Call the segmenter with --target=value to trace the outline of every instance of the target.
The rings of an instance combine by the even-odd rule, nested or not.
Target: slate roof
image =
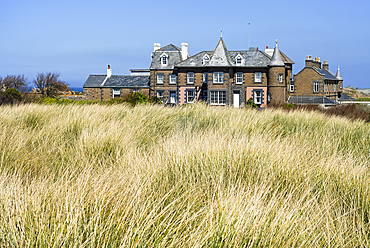
[[[223,67],[232,66],[233,64],[230,57],[225,44],[224,43],[222,37],[221,37],[215,49],[210,58],[210,61],[204,65],[206,66],[210,66]]]
[[[276,44],[270,63],[269,61],[269,66],[285,66],[285,64],[280,52],[279,48],[278,47],[277,42],[276,40]]]
[[[270,62],[271,58],[269,55],[262,51],[258,51],[257,49],[253,49],[245,51],[228,51],[222,39],[222,37],[216,47],[215,51],[204,51],[197,54],[175,65],[178,67],[226,67],[230,66],[245,67],[267,67]],[[284,62],[294,64],[292,60],[280,51],[281,56]],[[236,58],[239,54],[243,57],[242,64],[240,65],[235,65]],[[209,54],[210,59],[209,63],[203,64],[203,58],[205,54]]]
[[[331,72],[324,69],[319,69],[315,67],[312,67],[315,71],[322,75],[324,75],[325,79],[332,80],[338,80]]]
[[[152,62],[150,68],[151,69],[173,69],[175,64],[176,64],[182,61],[181,53],[181,49],[171,44],[170,44],[152,53]],[[168,57],[168,63],[166,66],[162,66],[161,61],[161,56],[165,53]]]
[[[149,76],[125,76],[113,75],[109,77],[105,82],[105,80],[107,76],[105,75],[90,75],[83,86],[83,88],[87,88],[106,87],[110,88],[114,87],[129,88],[138,87],[142,88],[145,87],[149,87]],[[104,82],[104,85],[101,84]]]
[[[339,100],[337,101],[354,101],[355,99],[346,94],[341,94],[341,97],[337,99]]]
[[[343,80],[343,78],[341,76],[339,65],[337,71],[337,72],[335,77],[339,80]]]
[[[288,103],[295,104],[309,104],[316,105],[321,104],[330,105],[334,105],[338,104],[338,103],[326,97],[320,96],[290,96],[288,100]]]

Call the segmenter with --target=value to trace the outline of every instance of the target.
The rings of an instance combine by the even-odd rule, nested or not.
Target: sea
[[[72,91],[79,92],[83,92],[83,87],[70,87],[68,88]]]

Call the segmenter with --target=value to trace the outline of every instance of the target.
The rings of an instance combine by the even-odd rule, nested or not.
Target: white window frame
[[[243,64],[243,58],[239,53],[235,58],[235,63],[238,67],[239,66]]]
[[[213,83],[217,84],[221,84],[223,83],[224,73],[222,72],[213,72]]]
[[[213,105],[226,105],[226,91],[211,91],[210,94],[210,104]]]
[[[156,94],[158,98],[162,99],[164,96],[164,91],[157,91]]]
[[[255,104],[260,104],[261,106],[262,102],[262,90],[256,90],[253,92],[254,96],[254,100]]]
[[[161,65],[163,66],[167,66],[168,64],[168,55],[166,54],[162,54],[161,57]]]
[[[187,75],[187,84],[194,84],[194,72],[188,72]]]
[[[204,65],[209,62],[210,58],[208,54],[205,54],[203,57],[203,63],[202,61],[203,65]]]
[[[236,72],[236,82],[235,80],[236,84],[243,84],[243,73],[241,72]]]
[[[313,85],[313,91],[314,93],[318,93],[319,91],[319,87],[320,83],[316,81],[315,81]]]
[[[294,92],[294,84],[290,84],[290,92]]]
[[[170,84],[176,84],[176,82],[177,78],[175,74],[170,74]]]
[[[157,74],[157,84],[163,84],[164,82],[164,74]]]
[[[283,83],[283,74],[279,74],[278,77],[278,79],[279,83]]]
[[[254,75],[254,82],[257,83],[261,83],[262,81],[262,72],[255,72]]]
[[[117,98],[121,97],[121,89],[119,88],[113,88],[113,93],[112,91],[113,98]]]
[[[337,92],[337,88],[335,83],[333,86],[334,86],[333,92],[336,93]]]
[[[195,99],[195,90],[187,90],[186,93],[186,98],[187,96],[186,100],[187,98],[187,103],[194,103]],[[189,99],[189,97],[192,97],[193,98],[191,102]],[[192,94],[192,96],[189,95],[190,91]]]
[[[133,87],[132,92],[140,92],[140,89],[136,88],[134,88]]]

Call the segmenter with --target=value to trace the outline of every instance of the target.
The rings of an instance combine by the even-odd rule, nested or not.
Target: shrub
[[[4,91],[6,92],[1,92],[0,97],[0,104],[9,104],[13,105],[13,104],[21,102],[23,99],[22,95],[20,93],[17,89],[13,88],[9,88]]]
[[[295,107],[293,104],[288,103],[282,108],[287,109],[291,109]]]
[[[135,105],[143,103],[148,103],[148,99],[147,96],[140,92],[133,92],[127,96],[125,100],[133,106],[137,106]]]
[[[252,98],[249,98],[248,101],[247,101],[245,106],[248,108],[258,108],[259,106],[255,104],[255,103]]]

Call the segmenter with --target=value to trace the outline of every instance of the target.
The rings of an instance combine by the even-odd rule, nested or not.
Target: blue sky
[[[295,62],[293,70],[297,74],[303,67],[306,56],[320,57],[321,61],[328,60],[329,70],[335,74],[338,66],[340,66],[344,84],[362,88],[370,87],[368,75],[370,56],[370,0],[336,1],[269,1],[265,0],[253,1],[229,0],[230,1],[208,0],[171,1],[149,0],[123,1],[51,0],[13,1],[0,0],[0,76],[4,77],[9,74],[24,74],[31,82],[39,72],[60,72],[60,78],[74,87],[81,87],[90,74],[106,74],[107,64],[111,65],[114,74],[129,75],[129,69],[149,68],[153,42],[158,42],[163,46],[171,43],[180,47],[182,42],[189,43],[189,53],[193,55],[204,50],[214,50],[220,36],[220,29],[223,29],[223,38],[228,50],[247,50],[249,42],[248,23],[250,23],[250,45],[264,51],[266,46],[273,47],[277,38],[279,42],[279,48]]]

